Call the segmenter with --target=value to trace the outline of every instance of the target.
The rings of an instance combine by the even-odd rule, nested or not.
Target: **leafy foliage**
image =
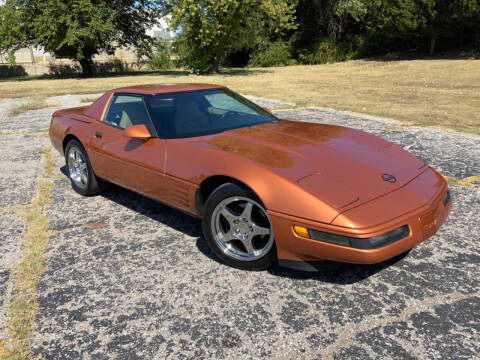
[[[172,17],[172,24],[174,28],[182,30],[182,35],[176,40],[175,47],[178,53],[180,64],[195,72],[217,72],[221,63],[225,57],[226,53],[238,49],[252,46],[258,33],[260,21],[274,23],[276,33],[295,27],[293,14],[294,10],[293,4],[284,0],[168,0],[167,5]]]
[[[25,9],[21,8],[15,9],[14,4],[9,0],[4,6],[0,6],[0,53],[7,53],[8,64],[12,67],[15,63],[14,51],[29,45],[28,37],[27,39],[25,25],[19,20],[25,17]]]
[[[159,38],[156,41],[154,45],[154,52],[149,62],[149,65],[152,70],[164,70],[172,68],[173,64],[172,59],[171,61],[172,55],[171,45],[168,40]]]
[[[480,19],[479,2],[475,0],[395,0],[383,1],[375,7],[371,8],[371,17],[366,24],[366,34],[368,41],[367,53],[383,53],[387,51],[401,51],[415,49],[427,50],[431,53],[435,52],[437,42],[442,42],[447,49],[451,45],[458,48],[463,43],[472,43],[471,33],[478,34],[480,29],[479,24]]]
[[[91,75],[93,70],[92,57],[101,52],[112,54],[117,46],[135,47],[138,58],[148,57],[152,69],[164,69],[170,67],[173,52],[177,64],[197,73],[218,72],[220,65],[241,66],[272,66],[292,64],[296,62],[315,64],[395,52],[428,52],[432,54],[439,50],[470,48],[480,50],[480,0],[105,0],[6,0],[6,4],[0,7],[0,51],[14,65],[14,50],[31,45],[41,46],[58,57],[66,57],[80,62],[84,75]],[[165,14],[169,15],[171,27],[178,35],[171,44],[156,43],[146,35],[146,29]]]
[[[35,45],[40,46],[59,57],[64,57],[79,61],[84,75],[88,76],[92,74],[93,69],[92,56],[101,52],[112,54],[116,46],[135,46],[146,41],[151,41],[145,33],[146,28],[157,21],[159,9],[155,1],[151,0],[111,0],[107,1],[87,0],[7,0],[5,6],[0,8],[0,51],[11,52],[26,45]]]
[[[111,60],[112,71],[117,73],[121,73],[126,71],[128,69],[126,64],[120,59],[116,58],[115,58]]]
[[[265,49],[254,53],[249,62],[248,65],[252,67],[265,67],[282,66],[295,64],[296,62],[292,57],[290,50],[287,44],[281,41],[276,42],[272,43]]]
[[[324,40],[315,43],[309,48],[299,53],[299,59],[302,63],[309,64],[321,64],[332,63],[346,60],[347,56],[339,46],[330,40]]]
[[[300,0],[296,9],[296,15],[299,26],[298,30],[290,39],[300,61],[311,63],[320,46],[323,52],[331,52],[332,45],[327,47],[325,42],[330,42],[349,58],[353,56],[367,56],[397,51],[433,52],[438,49],[474,47],[480,37],[480,2],[476,0],[311,0]]]

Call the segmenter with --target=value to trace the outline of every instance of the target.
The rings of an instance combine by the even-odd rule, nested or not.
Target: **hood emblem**
[[[389,174],[382,174],[381,176],[383,180],[384,181],[392,183],[394,183],[398,180],[393,175]]]

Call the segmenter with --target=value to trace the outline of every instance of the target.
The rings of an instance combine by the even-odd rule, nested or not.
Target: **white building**
[[[168,15],[160,19],[159,24],[155,25],[151,29],[147,30],[147,35],[157,38],[171,39],[175,36],[175,32],[170,29],[169,26],[170,16]]]

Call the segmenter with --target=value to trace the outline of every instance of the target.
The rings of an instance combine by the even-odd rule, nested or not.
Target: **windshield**
[[[277,122],[277,118],[262,108],[241,96],[227,89],[213,89],[209,90],[145,96],[145,101],[153,122],[158,133],[163,138],[182,138],[199,136],[217,133],[228,130],[270,122]]]

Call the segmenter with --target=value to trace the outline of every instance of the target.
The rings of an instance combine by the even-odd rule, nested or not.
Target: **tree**
[[[14,65],[15,61],[14,52],[20,48],[29,46],[29,42],[26,35],[24,27],[19,20],[25,17],[25,8],[16,9],[12,8],[10,2],[6,2],[8,3],[0,7],[0,53],[7,53],[9,65]]]
[[[418,0],[422,14],[425,18],[425,29],[426,35],[430,41],[429,52],[431,56],[435,51],[438,38],[447,38],[454,34],[455,41],[457,44],[463,40],[464,28],[469,28],[478,31],[478,25],[480,6],[480,2],[477,0]]]
[[[441,39],[445,44],[444,48],[461,48],[463,40],[471,44],[479,33],[479,18],[480,2],[476,0],[382,0],[379,6],[368,10],[368,36],[370,44],[377,47],[376,52],[384,52],[392,50],[428,49],[429,53],[433,55]]]
[[[172,26],[177,30],[181,30],[181,34],[177,40],[175,46],[180,58],[180,63],[190,69],[199,72],[218,72],[220,64],[228,51],[246,46],[250,46],[255,37],[258,28],[263,25],[258,21],[274,21],[276,32],[295,27],[294,18],[294,1],[276,0],[166,0],[167,6],[172,16]]]
[[[383,0],[379,6],[374,9],[373,15],[370,19],[368,26],[369,28],[369,39],[374,46],[377,46],[379,53],[384,48],[387,52],[391,50],[409,50],[417,45],[419,40],[423,35],[426,23],[426,19],[423,13],[419,9],[418,2],[427,2],[431,0]]]
[[[156,23],[159,16],[160,9],[154,0],[111,0],[107,1],[91,0],[7,0],[5,5],[0,8],[0,51],[11,53],[21,47],[28,45],[40,46],[59,57],[66,57],[80,62],[83,76],[91,76],[93,72],[93,56],[102,52],[112,54],[116,46],[136,46],[150,40],[145,32],[147,28]]]
[[[334,42],[341,37],[346,29],[346,25],[351,24],[356,24],[365,21],[368,11],[378,5],[378,0],[374,1],[370,0],[338,0],[333,2],[332,10],[332,14],[330,22],[330,34]]]
[[[312,50],[316,45],[321,43],[328,44],[332,44],[334,48],[338,42],[344,41],[344,35],[351,37],[355,35],[362,34],[366,20],[369,15],[368,13],[379,4],[381,0],[299,0],[296,10],[296,15],[299,28],[296,34],[294,34],[293,41],[295,47],[300,54],[305,49]]]

